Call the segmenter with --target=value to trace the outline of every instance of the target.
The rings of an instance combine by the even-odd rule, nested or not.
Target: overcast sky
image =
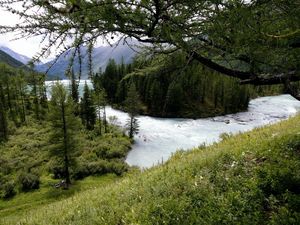
[[[41,42],[42,38],[37,37],[26,39],[22,39],[14,40],[15,38],[14,34],[10,33],[12,34],[0,34],[0,46],[5,46],[20,54],[27,56],[31,58],[32,57],[37,53],[38,53],[42,46],[40,42]],[[0,8],[0,24],[3,25],[14,25],[20,22],[21,21],[18,16],[5,11]],[[96,43],[97,48],[99,46],[107,45],[108,44],[100,40]],[[48,59],[40,59],[43,61],[47,61],[54,58],[55,56],[55,52],[53,52]]]
[[[40,38],[23,39],[17,40],[12,41],[15,38],[13,34],[0,34],[0,45],[2,46],[6,46],[15,51],[18,53],[31,57],[40,50]],[[0,11],[1,25],[12,25],[16,24],[20,21],[19,17],[8,12],[4,11],[1,8]]]

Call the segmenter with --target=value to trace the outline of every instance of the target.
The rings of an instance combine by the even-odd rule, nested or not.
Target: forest
[[[105,117],[106,97],[91,89],[86,84],[81,98],[79,94],[77,81],[73,80],[68,88],[59,83],[53,83],[51,90],[45,84],[45,74],[40,74],[30,70],[17,69],[4,64],[0,64],[0,87],[0,163],[0,197],[7,200],[18,193],[37,189],[47,180],[53,183],[64,180],[63,188],[67,189],[73,180],[81,179],[90,175],[102,175],[108,173],[114,173],[119,175],[128,170],[128,166],[124,161],[132,142],[126,135],[125,129],[111,124],[110,119]],[[99,108],[96,112],[96,103]]]
[[[128,86],[133,82],[137,90],[141,103],[139,113],[159,117],[175,117],[194,118],[209,117],[228,114],[247,110],[249,101],[254,98],[260,96],[279,94],[285,91],[283,86],[264,86],[256,87],[248,85],[239,85],[238,79],[230,77],[224,77],[219,73],[208,68],[195,61],[191,63],[186,63],[186,54],[180,52],[168,57],[162,55],[158,55],[151,59],[139,57],[136,57],[131,64],[120,63],[118,66],[112,58],[103,72],[96,73],[92,78],[101,85],[106,90],[108,101],[117,108],[126,109],[123,104],[127,95]]]
[[[221,76],[196,62],[189,65],[184,65],[185,55],[176,53],[171,60],[155,58],[151,60],[141,60],[137,58],[130,64],[118,64],[111,60],[103,73],[97,73],[93,75],[92,80],[93,87],[89,87],[85,82],[83,93],[79,94],[79,82],[74,72],[69,73],[70,85],[66,87],[59,83],[53,82],[51,87],[47,87],[45,81],[46,75],[28,69],[24,70],[11,67],[5,64],[1,64],[0,103],[0,115],[1,161],[0,173],[1,179],[0,189],[2,198],[9,198],[20,192],[38,188],[45,177],[52,177],[53,181],[61,178],[65,183],[63,188],[68,188],[72,180],[77,180],[92,175],[102,175],[108,173],[113,173],[120,175],[124,172],[128,171],[129,167],[124,161],[133,140],[139,129],[139,122],[136,117],[140,114],[147,114],[164,117],[190,117],[197,118],[231,113],[247,109],[248,103],[252,96],[265,93],[280,93],[280,87],[264,87],[259,91],[247,86],[239,86],[236,79]],[[128,112],[130,116],[125,127],[118,127],[112,123],[118,118],[106,118],[106,107],[109,103]]]
[[[300,100],[300,1],[277,0],[103,0],[0,0],[0,9],[17,17],[17,23],[6,23],[6,19],[0,22],[0,35],[11,35],[16,39],[38,38],[39,49],[32,58],[32,64],[55,55],[56,59],[68,52],[72,55],[65,75],[70,79],[69,88],[56,81],[49,90],[45,85],[45,75],[30,70],[24,71],[0,64],[0,224],[109,224],[264,224],[281,225],[300,224],[300,157],[300,115],[295,115],[299,108],[296,104],[283,110],[290,113],[275,118],[268,112],[272,120],[262,117],[262,121],[275,122],[286,118],[281,122],[234,135],[227,133],[220,135],[218,141],[210,145],[202,144],[189,151],[179,150],[166,162],[146,170],[129,167],[124,161],[139,131],[139,115],[143,114],[163,117],[182,117],[195,118],[226,114],[246,110],[249,102],[253,97],[283,93],[291,94],[277,103],[277,109],[282,109],[286,99]],[[116,42],[120,44],[143,43],[143,50],[131,64],[116,64],[112,59],[106,68],[93,75],[92,49],[100,43],[112,46]],[[124,128],[116,126],[115,118],[106,118],[107,105],[127,111],[129,117]],[[93,89],[85,83],[82,95],[78,90],[78,79],[82,74],[82,58],[88,58],[88,77],[92,81]],[[216,129],[233,125],[230,121],[208,121],[214,123]],[[79,75],[72,72],[74,61],[78,59]],[[172,135],[174,130],[183,128],[172,124],[168,135]],[[263,99],[260,105],[268,109],[268,102]],[[252,119],[247,118],[238,125],[243,126]],[[82,55],[82,47],[88,48],[86,56]],[[207,125],[203,123],[197,129],[202,129]]]

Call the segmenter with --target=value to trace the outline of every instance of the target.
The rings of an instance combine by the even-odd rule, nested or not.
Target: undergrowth
[[[5,216],[0,220],[1,224],[90,224],[192,224],[300,224],[300,218],[300,115],[280,123],[237,135],[227,137],[222,141],[211,146],[198,148],[188,152],[179,151],[169,161],[164,164],[140,173],[131,173],[115,183],[79,193],[70,198],[45,205],[33,210],[27,210],[25,214],[17,214]]]

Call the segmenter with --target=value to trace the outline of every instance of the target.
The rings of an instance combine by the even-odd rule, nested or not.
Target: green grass
[[[29,210],[35,210],[43,205],[73,196],[82,191],[112,183],[119,179],[117,176],[128,170],[128,166],[124,161],[125,157],[131,146],[131,142],[129,138],[125,136],[115,127],[109,126],[109,132],[100,136],[91,131],[78,130],[76,138],[78,142],[78,150],[74,157],[75,165],[71,167],[72,183],[70,190],[63,190],[54,188],[53,185],[61,180],[53,178],[52,169],[57,163],[55,159],[51,158],[49,153],[51,148],[50,139],[49,135],[51,130],[49,122],[45,121],[39,123],[33,119],[29,117],[27,124],[18,128],[11,129],[11,134],[8,141],[0,144],[0,219],[16,215],[22,215]],[[23,174],[35,174],[40,180],[39,189],[26,192],[21,189],[21,183],[18,177]],[[16,195],[6,199],[3,197],[5,192],[5,184],[11,183]],[[94,175],[83,180],[77,180],[74,178],[83,178],[91,174]],[[80,172],[80,177],[74,177],[79,174]]]
[[[300,115],[280,123],[235,136],[223,136],[224,140],[211,146],[198,148],[188,152],[179,151],[165,164],[145,171],[141,173],[130,173],[120,180],[86,191],[81,191],[68,198],[34,208],[8,214],[1,214],[0,224],[73,224],[164,224],[281,224],[300,224]]]
[[[114,183],[121,178],[113,174],[107,174],[107,175],[96,177],[88,177],[83,180],[73,182],[73,183],[69,190],[64,190],[60,188],[56,188],[52,185],[59,182],[47,177],[43,177],[42,182],[40,189],[28,192],[24,192],[19,194],[13,198],[8,200],[0,200],[0,218],[3,218],[16,215],[21,216],[29,210],[35,210],[42,205],[45,205],[53,202],[71,197],[80,192],[92,190],[101,187]]]

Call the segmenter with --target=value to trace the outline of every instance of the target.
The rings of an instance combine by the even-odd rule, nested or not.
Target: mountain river
[[[243,132],[265,125],[274,123],[296,114],[300,109],[300,102],[289,95],[280,95],[269,97],[261,97],[250,101],[248,111],[216,117],[201,119],[156,118],[148,116],[139,116],[139,134],[135,136],[132,148],[127,157],[126,162],[130,165],[134,165],[143,168],[148,168],[159,163],[166,161],[172,154],[178,150],[187,150],[203,144],[211,144],[220,140],[221,133],[230,133],[235,134],[239,132]],[[107,107],[106,109],[107,117],[117,116],[117,125],[124,126],[128,117],[127,113]],[[84,83],[82,80],[80,84],[80,90]],[[51,85],[51,81],[46,83]],[[68,81],[62,81],[67,84]]]

